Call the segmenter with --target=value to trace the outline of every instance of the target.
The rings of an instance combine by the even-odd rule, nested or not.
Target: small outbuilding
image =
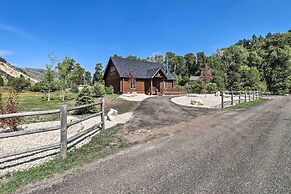
[[[131,93],[133,92],[149,94],[162,94],[167,89],[173,88],[175,78],[164,64],[160,63],[138,60],[128,59],[116,57],[111,57],[109,60],[104,72],[103,80],[105,81],[105,86],[113,86],[115,92],[123,94],[124,93]]]

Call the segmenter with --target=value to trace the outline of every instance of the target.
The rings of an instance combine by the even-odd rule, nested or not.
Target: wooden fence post
[[[238,101],[240,105],[241,101],[241,91],[239,91],[239,101]]]
[[[247,91],[245,91],[245,97],[244,101],[247,102]]]
[[[105,107],[104,98],[102,98],[101,103],[101,111],[102,111],[101,115],[102,129],[103,131],[105,128]]]
[[[221,93],[221,107],[223,110],[224,106],[224,96],[223,91],[219,92]]]
[[[249,91],[249,96],[248,94],[249,98],[249,103],[251,100],[251,91]]]
[[[60,134],[60,153],[63,158],[66,158],[67,156],[67,107],[66,105],[62,105],[60,109],[60,119],[61,123]]]
[[[231,91],[231,105],[235,104],[234,103],[233,100],[234,102],[233,96],[234,98],[233,93],[233,91]]]
[[[255,91],[253,91],[253,100],[255,100]]]

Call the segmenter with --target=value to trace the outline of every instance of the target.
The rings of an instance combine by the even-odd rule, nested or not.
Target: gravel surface
[[[191,94],[191,95],[176,97],[171,99],[171,101],[179,105],[192,107],[211,108],[220,108],[221,102],[221,96],[216,96],[213,94],[206,94],[206,96],[205,98],[205,94]],[[205,105],[193,105],[191,104],[191,100],[202,100],[204,104]],[[231,100],[230,95],[226,95],[224,98],[224,101],[227,102],[227,101],[230,102]],[[234,96],[234,100],[238,100],[239,98],[238,96]],[[244,100],[244,96],[240,99]]]
[[[123,94],[119,96],[121,98],[125,100],[139,102],[151,97],[156,97],[154,96],[142,94],[133,95],[131,94]]]
[[[144,144],[136,146],[122,152],[94,162],[90,164],[41,183],[28,186],[17,193],[57,193],[61,194],[84,193],[291,193],[291,187],[291,100],[291,96],[277,97],[270,101],[252,107],[245,110],[235,111],[226,110],[196,117],[190,121],[166,127],[178,129],[175,134]]]
[[[9,153],[37,147],[60,142],[60,133],[57,129],[56,131],[34,134],[3,139],[1,139],[0,144],[0,154]],[[51,159],[53,154],[59,152],[59,149],[49,151],[41,152],[35,152],[31,154],[24,154],[20,156],[0,159],[0,175],[16,170],[21,170],[25,169],[42,164],[42,163]],[[68,128],[67,136],[69,138],[78,133],[93,126],[97,123],[101,121],[101,117],[99,116],[87,120]],[[113,121],[106,120],[105,124],[105,128],[109,128],[114,126],[120,123],[123,124],[127,122],[133,115],[132,111],[124,114],[117,115]],[[52,121],[48,122],[34,123],[21,126],[21,128],[25,130],[32,129],[47,127],[51,127],[60,125],[59,121]],[[91,136],[75,146],[79,147],[90,141]],[[77,117],[68,116],[68,123],[78,119]]]
[[[125,128],[131,131],[140,130],[144,130],[142,129],[148,130],[152,129],[156,127],[166,126],[188,121],[198,115],[204,115],[210,111],[206,109],[196,108],[191,108],[177,105],[171,102],[172,96],[155,96],[157,97],[147,99],[141,102],[139,106],[134,112],[133,118],[126,124]]]

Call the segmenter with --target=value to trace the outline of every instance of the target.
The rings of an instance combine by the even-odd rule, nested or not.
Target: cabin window
[[[116,70],[114,66],[111,66],[110,69],[109,73],[110,75],[114,75],[116,72]]]
[[[136,89],[136,79],[135,78],[131,78],[130,81],[130,89]]]
[[[168,84],[165,80],[164,83],[164,88],[168,88]]]

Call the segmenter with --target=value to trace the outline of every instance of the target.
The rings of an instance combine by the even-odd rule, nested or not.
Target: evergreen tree
[[[95,83],[102,82],[103,74],[102,65],[101,63],[97,63],[95,67],[95,73],[93,75],[93,84]]]
[[[94,99],[92,94],[88,86],[85,86],[79,93],[76,100],[76,105],[78,106],[87,104],[91,104],[94,103]],[[76,110],[76,114],[85,114],[93,112],[97,109],[93,107],[95,106],[91,106],[89,107],[83,108],[78,110],[77,112]]]
[[[185,65],[188,71],[188,76],[193,75],[195,75],[196,65],[196,58],[194,54],[195,53],[188,53],[184,55],[184,57]]]

